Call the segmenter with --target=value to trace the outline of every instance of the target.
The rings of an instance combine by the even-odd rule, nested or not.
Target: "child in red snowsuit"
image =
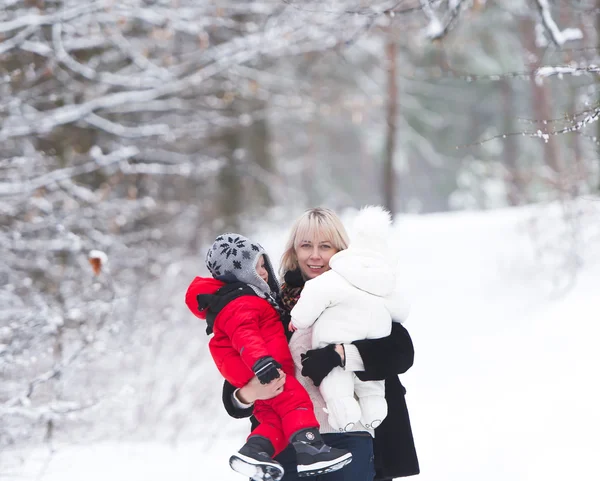
[[[218,236],[207,254],[206,265],[214,278],[195,277],[186,294],[186,303],[194,314],[208,322],[207,332],[215,335],[209,340],[209,349],[219,371],[234,387],[243,387],[256,375],[262,384],[266,384],[279,377],[279,368],[287,374],[283,391],[271,400],[255,401],[253,414],[261,424],[252,431],[244,447],[230,458],[230,464],[234,470],[258,480],[265,479],[279,480],[283,475],[283,467],[271,458],[280,452],[291,442],[296,447],[299,476],[310,476],[339,469],[351,461],[351,453],[324,445],[319,433],[312,403],[307,393],[294,376],[294,366],[287,342],[277,302],[279,287],[269,259],[261,246],[238,234],[231,233]]]

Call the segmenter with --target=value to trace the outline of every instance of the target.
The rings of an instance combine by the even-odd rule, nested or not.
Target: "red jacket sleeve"
[[[186,292],[185,301],[187,306],[192,313],[197,317],[201,319],[205,319],[206,313],[201,314],[198,308],[198,303],[196,297],[199,292],[199,284],[201,281],[201,279],[197,277],[191,282]]]
[[[266,344],[260,332],[259,322],[262,311],[261,306],[253,305],[252,299],[244,296],[232,301],[225,310],[220,313],[222,317],[219,321],[219,327],[231,340],[233,348],[238,351],[245,365],[251,369],[260,358],[270,355],[267,349]]]
[[[197,297],[198,294],[213,294],[219,290],[224,284],[222,281],[210,278],[195,277],[188,287],[185,297],[186,304],[191,312],[197,317],[204,320],[206,319],[207,310],[199,311]]]

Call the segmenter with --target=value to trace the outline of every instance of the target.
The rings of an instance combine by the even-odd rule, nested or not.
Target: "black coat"
[[[362,340],[353,342],[359,351],[365,367],[365,371],[355,373],[361,381],[378,380],[385,380],[385,396],[388,406],[388,414],[380,426],[375,429],[374,447],[376,474],[376,480],[415,475],[420,472],[408,411],[405,398],[406,390],[399,380],[398,374],[403,374],[412,366],[414,358],[414,349],[409,333],[401,324],[393,322],[391,335],[382,339]]]
[[[380,339],[362,340],[353,342],[359,351],[365,366],[365,371],[354,373],[362,380],[385,380],[385,395],[388,405],[388,414],[380,426],[375,429],[374,448],[376,474],[375,481],[382,481],[394,478],[415,475],[420,472],[405,397],[406,390],[399,380],[398,375],[404,373],[412,366],[414,358],[414,349],[409,333],[401,324],[394,322],[390,336]],[[229,415],[236,418],[244,418],[252,415],[252,408],[236,409],[231,398],[236,388],[226,382],[223,389],[223,402]]]

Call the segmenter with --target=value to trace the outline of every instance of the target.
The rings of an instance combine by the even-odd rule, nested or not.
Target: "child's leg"
[[[276,461],[272,459],[275,454],[280,452],[289,444],[283,433],[280,418],[270,406],[263,402],[255,402],[254,415],[260,423],[250,434],[244,446],[230,458],[230,466],[236,471],[249,477],[253,480],[261,480],[266,479],[277,481],[281,479],[284,473],[283,467]]]
[[[231,456],[229,462],[232,469],[244,475],[254,481],[263,480],[280,481],[284,474],[284,468],[276,461],[272,459],[274,451],[272,443],[266,438],[262,436],[253,434],[248,439],[245,445],[236,453]]]
[[[294,376],[287,376],[283,392],[274,398],[268,401],[273,409],[279,414],[285,437],[294,447],[296,453],[297,469],[298,474],[303,477],[316,475],[339,470],[351,461],[352,455],[347,451],[329,447],[325,445],[319,432],[319,425],[314,413],[314,407],[307,392]]]
[[[274,425],[276,421],[272,416],[276,415],[281,427],[286,445],[293,434],[303,429],[310,428],[318,428],[319,424],[315,416],[313,405],[307,393],[295,377],[287,375],[283,391],[278,395],[270,400],[262,401],[257,401],[255,404],[254,414],[261,423],[264,421],[260,418],[266,416],[270,423]]]
[[[385,388],[384,381],[369,381],[363,382],[355,377],[354,387],[354,391],[359,399],[361,414],[361,422],[368,428],[375,428],[380,425],[387,415],[388,409],[385,397]]]
[[[346,372],[340,367],[336,367],[324,378],[320,386],[320,391],[327,404],[327,409],[329,412],[328,422],[333,428],[341,431],[345,431],[351,429],[355,423],[359,421],[361,413],[360,407],[354,397],[354,376],[352,372]]]
[[[286,448],[289,443],[289,439],[284,432],[280,415],[274,410],[271,400],[265,401],[256,401],[253,412],[254,415],[260,424],[252,431],[249,437],[256,436],[261,436],[266,438],[272,443],[274,451],[273,455],[277,455]],[[282,392],[277,398],[283,394]]]

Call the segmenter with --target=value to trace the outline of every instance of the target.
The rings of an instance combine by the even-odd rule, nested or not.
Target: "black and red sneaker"
[[[284,469],[278,462],[272,459],[274,448],[269,440],[261,436],[252,436],[240,450],[230,457],[229,464],[232,469],[248,477],[253,481],[280,481],[284,474]]]
[[[302,430],[293,435],[291,441],[296,451],[298,477],[304,477],[313,476],[339,470],[348,464],[352,461],[352,454],[348,451],[331,447],[325,444],[317,428],[311,428]]]

